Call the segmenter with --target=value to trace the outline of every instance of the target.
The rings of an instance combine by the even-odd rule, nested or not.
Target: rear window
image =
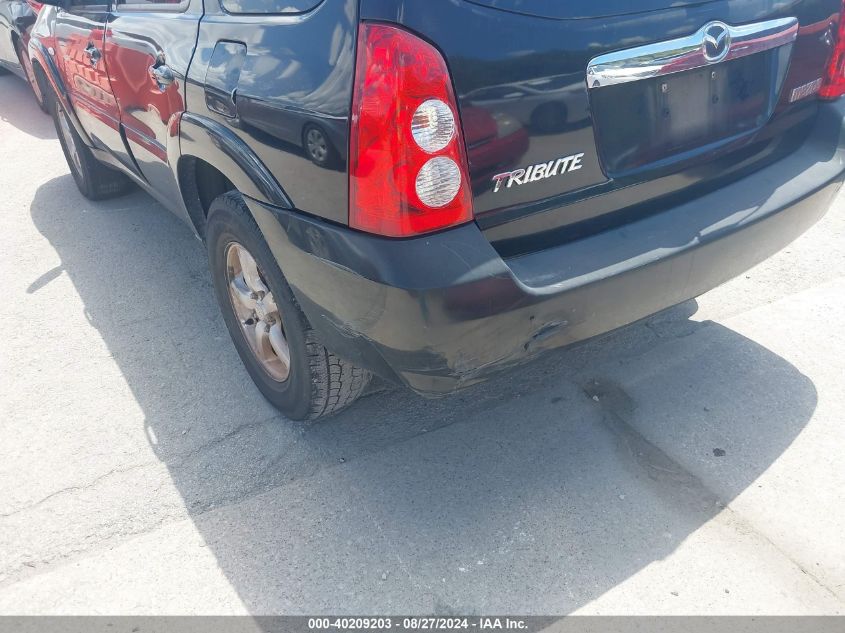
[[[317,7],[324,0],[221,0],[222,7],[229,13],[242,14],[294,14],[307,12]]]
[[[560,19],[594,18],[605,17],[673,8],[704,4],[708,0],[596,0],[592,1],[552,0],[466,0],[472,3],[523,14]]]

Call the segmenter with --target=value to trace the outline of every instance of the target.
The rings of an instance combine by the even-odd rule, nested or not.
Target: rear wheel
[[[117,196],[123,194],[130,188],[131,184],[127,177],[97,160],[79,136],[69,119],[67,114],[58,99],[52,99],[54,122],[64,154],[73,177],[81,193],[87,198],[94,200],[99,200]]]
[[[43,92],[35,73],[34,69],[21,40],[17,40],[15,46],[18,57],[34,96],[39,107],[44,113],[49,113]]]
[[[211,271],[217,299],[234,344],[249,374],[264,396],[288,417],[297,420],[318,418],[338,412],[356,400],[370,381],[370,373],[338,357],[324,347],[308,323],[257,225],[239,194],[231,191],[212,201],[208,216],[206,237]]]

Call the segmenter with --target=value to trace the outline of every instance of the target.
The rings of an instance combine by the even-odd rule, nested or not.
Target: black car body
[[[74,0],[43,11],[30,50],[38,72],[52,84],[59,112],[94,159],[119,171],[184,219],[205,240],[214,201],[235,191],[274,260],[257,264],[264,278],[277,264],[307,331],[345,364],[382,377],[426,395],[450,393],[550,349],[598,335],[700,294],[760,262],[798,236],[825,213],[844,179],[842,128],[843,10],[841,0],[655,0],[535,1],[493,0],[198,0],[88,4],[100,0]],[[274,398],[236,331],[227,320],[242,357],[265,395]],[[449,109],[425,109],[417,143],[417,109],[433,98]],[[273,400],[293,417],[316,414]],[[442,131],[447,146],[424,145]]]

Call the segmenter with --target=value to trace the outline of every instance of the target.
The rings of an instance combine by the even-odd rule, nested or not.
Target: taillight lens
[[[380,24],[363,23],[360,27],[350,142],[350,227],[391,237],[403,237],[434,231],[472,220],[472,202],[465,151],[455,97],[445,61],[434,47],[408,32],[396,27]]]
[[[835,39],[834,49],[829,63],[825,73],[823,84],[819,92],[819,97],[823,99],[835,99],[845,95],[845,2],[843,2],[843,6],[838,19],[838,26],[834,35]]]

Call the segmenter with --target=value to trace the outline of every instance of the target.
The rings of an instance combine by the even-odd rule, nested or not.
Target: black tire
[[[101,200],[118,196],[125,193],[130,189],[132,184],[125,175],[105,165],[95,158],[78,134],[64,111],[59,99],[55,98],[47,100],[51,103],[54,123],[59,140],[71,173],[82,195],[91,200]],[[76,150],[76,157],[71,153]],[[69,147],[72,142],[73,148]]]
[[[44,111],[52,118],[53,110],[55,106],[54,102],[55,98],[52,86],[50,85],[49,81],[40,66],[36,64],[33,68],[36,80],[42,95],[44,107]]]
[[[338,357],[325,348],[309,325],[255,221],[238,192],[230,192],[217,197],[210,206],[206,229],[206,240],[213,283],[218,304],[237,351],[251,377],[263,395],[288,418],[296,420],[311,420],[336,413],[354,402],[363,392],[370,380],[370,373]],[[253,352],[247,340],[229,294],[227,267],[227,250],[233,242],[243,247],[254,257],[261,278],[272,294],[279,309],[282,325],[290,350],[290,373],[284,382],[274,380]]]
[[[37,104],[42,111],[49,114],[48,106],[42,88],[31,62],[24,48],[21,40],[17,39],[15,43],[15,49],[27,80]]]
[[[316,165],[329,169],[333,169],[337,167],[341,164],[340,154],[330,140],[324,129],[315,124],[307,124],[304,128],[302,134],[302,145],[307,157]]]

